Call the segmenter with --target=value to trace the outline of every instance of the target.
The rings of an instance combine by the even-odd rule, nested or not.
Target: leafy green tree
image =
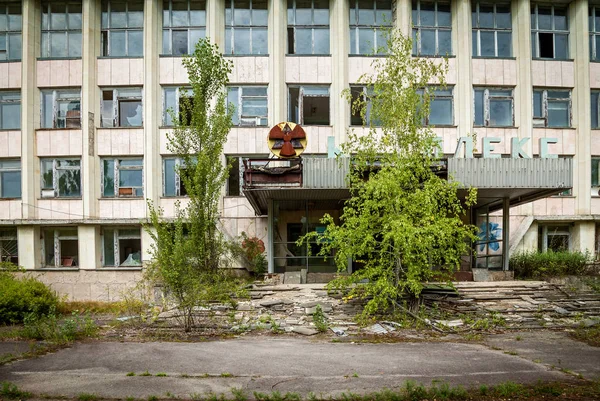
[[[464,204],[458,199],[458,185],[439,176],[440,162],[436,156],[439,144],[431,128],[424,124],[434,92],[430,84],[443,86],[448,63],[411,57],[412,41],[397,31],[389,31],[388,36],[388,57],[377,59],[373,64],[374,74],[361,76],[360,82],[368,88],[369,97],[351,100],[353,109],[362,113],[366,133],[349,132],[349,140],[342,145],[342,154],[350,155],[352,168],[348,180],[351,197],[345,204],[338,224],[331,215],[325,215],[322,221],[327,227],[323,234],[310,233],[303,240],[319,241],[322,246],[319,254],[323,256],[334,254],[335,262],[340,272],[346,272],[349,257],[363,266],[349,275],[341,275],[330,283],[331,287],[349,290],[349,296],[368,299],[364,311],[366,315],[381,313],[402,305],[405,300],[411,313],[418,309],[420,295],[426,282],[432,280],[449,280],[450,275],[459,267],[462,256],[468,254],[470,243],[474,238],[475,228],[464,221],[465,208],[473,204],[476,194],[474,190],[469,191]]]
[[[193,54],[184,58],[183,63],[187,70],[191,91],[180,100],[179,114],[169,110],[175,126],[169,137],[169,150],[178,156],[182,162],[177,172],[190,200],[184,208],[178,202],[176,216],[171,222],[164,219],[162,210],[149,203],[150,223],[146,229],[153,240],[152,251],[153,262],[146,271],[151,282],[159,283],[181,312],[185,330],[189,331],[194,324],[193,309],[213,300],[224,301],[231,300],[231,295],[235,288],[235,281],[221,268],[226,261],[227,243],[218,227],[219,222],[218,203],[222,188],[227,178],[229,166],[223,164],[223,148],[231,127],[231,113],[226,106],[226,89],[232,64],[224,58],[218,47],[203,38],[197,44]]]

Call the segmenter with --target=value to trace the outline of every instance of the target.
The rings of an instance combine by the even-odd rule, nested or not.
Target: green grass
[[[141,376],[152,376],[151,372],[150,374],[148,370],[146,370],[146,371],[138,375]]]
[[[8,382],[2,382],[0,385],[0,400],[3,396],[7,399],[17,399],[21,400],[29,398],[32,396],[31,393],[20,390],[15,384]]]
[[[163,372],[160,372],[155,375],[157,377],[165,377],[169,376],[167,374]]]
[[[129,372],[125,375],[129,377],[133,376],[136,376],[136,373],[134,372]]]

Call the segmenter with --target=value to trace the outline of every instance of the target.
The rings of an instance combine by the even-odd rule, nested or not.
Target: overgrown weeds
[[[315,326],[316,329],[320,332],[325,332],[327,331],[329,327],[327,323],[326,318],[323,312],[322,308],[320,304],[317,304],[313,316],[313,322]]]
[[[95,336],[99,328],[89,314],[82,315],[74,311],[69,317],[63,318],[58,315],[53,307],[48,313],[40,316],[33,314],[28,314],[24,320],[24,326],[20,331],[19,336],[23,338],[37,340],[45,340],[60,344],[67,343],[80,339]]]
[[[32,397],[31,393],[20,390],[15,384],[8,382],[2,382],[0,388],[0,396],[8,399],[17,399],[22,400]]]
[[[535,251],[531,252],[521,252],[511,256],[509,264],[512,271],[514,269],[515,278],[524,279],[537,279],[549,277],[557,277],[569,275],[581,275],[586,273],[591,257],[590,253],[574,252],[540,252]]]
[[[568,333],[573,337],[578,340],[586,343],[592,346],[600,347],[600,324],[592,327],[578,327],[575,331]]]

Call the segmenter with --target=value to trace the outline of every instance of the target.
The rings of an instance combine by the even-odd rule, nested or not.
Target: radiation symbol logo
[[[269,148],[274,155],[281,158],[291,158],[301,156],[307,145],[307,140],[306,133],[300,125],[290,122],[281,122],[273,127],[268,134],[268,144]]]

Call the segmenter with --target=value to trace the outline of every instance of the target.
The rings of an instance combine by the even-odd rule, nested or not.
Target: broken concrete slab
[[[306,327],[301,326],[299,327],[294,327],[292,331],[298,334],[304,335],[307,336],[311,336],[317,334],[318,332],[317,330]]]
[[[283,303],[283,301],[278,299],[273,299],[275,300],[269,300],[261,302],[260,303],[261,306],[266,307],[271,307],[277,305],[282,305]]]

